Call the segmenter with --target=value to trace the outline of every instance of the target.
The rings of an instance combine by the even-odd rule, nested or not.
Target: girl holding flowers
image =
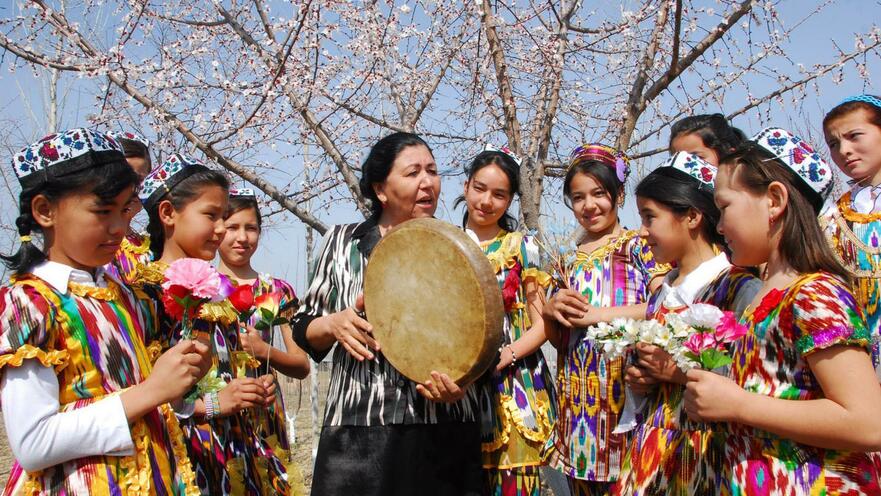
[[[184,436],[169,402],[179,400],[208,369],[208,347],[191,340],[182,340],[156,359],[159,346],[151,343],[157,318],[155,303],[102,270],[115,254],[129,226],[131,200],[135,195],[137,176],[126,163],[120,146],[111,138],[87,129],[74,129],[46,137],[15,155],[12,164],[21,185],[20,214],[15,222],[22,241],[17,254],[2,257],[14,274],[9,285],[0,290],[0,363],[3,415],[10,446],[17,459],[3,494],[78,495],[198,495],[194,472],[186,452]],[[30,238],[38,231],[42,236],[42,250]]]
[[[259,362],[242,350],[238,330],[238,315],[229,300],[201,305],[192,324],[197,334],[210,342],[213,355],[213,366],[194,393],[195,401],[179,409],[187,418],[183,421],[189,455],[195,469],[200,490],[207,495],[264,495],[287,494],[289,489],[284,462],[267,441],[261,437],[253,418],[245,409],[266,407],[275,403],[275,385],[273,376],[248,377],[242,371],[245,367],[259,368]],[[213,259],[225,235],[224,215],[228,200],[228,181],[223,175],[186,156],[176,154],[148,175],[142,184],[139,196],[149,216],[148,232],[155,261],[137,271],[140,284],[157,299],[165,299],[167,309],[186,315],[192,309],[179,309],[173,304],[180,301],[181,295],[168,295],[174,285],[196,279],[209,280],[216,276],[233,291],[227,277],[208,274],[207,262]],[[174,344],[190,328],[166,313],[160,327],[162,339]]]
[[[288,376],[301,379],[308,375],[310,367],[306,354],[294,343],[290,328],[287,324],[267,325],[261,315],[266,312],[287,321],[296,310],[297,300],[293,287],[285,280],[256,272],[251,265],[252,258],[258,247],[262,228],[262,220],[254,191],[250,189],[232,189],[224,216],[225,234],[218,251],[220,258],[219,271],[230,278],[236,289],[229,299],[239,313],[239,321],[245,324],[239,336],[241,349],[262,362],[258,369],[246,368],[243,374],[255,378],[267,372],[276,377],[276,371]],[[289,480],[296,471],[292,464],[283,399],[281,394],[277,394],[273,405],[266,408],[248,410],[258,430],[260,438],[266,440],[278,457],[288,465]]]
[[[761,284],[752,272],[732,266],[723,250],[724,240],[716,230],[720,214],[713,200],[714,182],[717,169],[699,157],[686,152],[678,152],[642,180],[636,188],[637,204],[642,223],[641,234],[652,249],[656,261],[675,265],[649,300],[646,317],[665,325],[668,315],[689,311],[697,303],[710,304],[722,310],[733,310],[738,317],[756,294]],[[708,427],[688,420],[681,408],[686,376],[663,347],[637,342],[638,361],[625,372],[628,385],[636,392],[648,395],[644,422],[637,427],[624,464],[625,468],[617,489],[618,494],[652,495],[657,494],[719,494],[713,467],[720,459],[712,456],[711,431]]]
[[[742,318],[751,331],[732,346],[733,367],[729,378],[697,368],[688,372],[684,408],[691,420],[725,422],[720,471],[722,494],[879,494],[879,465],[873,452],[881,449],[881,395],[868,349],[872,338],[859,307],[846,282],[847,274],[826,245],[816,217],[832,184],[832,170],[807,143],[782,128],[768,128],[723,160],[716,181],[715,201],[721,212],[719,229],[729,244],[734,265],[755,266],[767,262],[762,288]]]
[[[466,169],[467,179],[461,199],[467,207],[464,219],[465,230],[483,249],[497,274],[498,283],[502,289],[506,312],[499,361],[490,378],[492,402],[481,405],[483,464],[487,480],[487,494],[494,496],[539,496],[540,490],[541,450],[550,435],[555,419],[552,379],[540,347],[546,340],[541,312],[542,305],[540,290],[549,284],[549,276],[538,269],[539,255],[535,240],[517,231],[515,221],[507,212],[515,194],[519,193],[519,160],[510,151],[487,146]]]
[[[669,269],[655,261],[648,245],[638,232],[623,228],[618,218],[618,208],[623,204],[625,180],[629,174],[629,160],[622,152],[601,144],[589,144],[577,148],[572,154],[563,189],[567,202],[586,235],[578,247],[575,261],[568,274],[556,274],[564,286],[544,306],[545,331],[558,350],[558,422],[545,448],[545,458],[551,466],[567,475],[574,494],[607,494],[619,475],[627,443],[627,435],[613,433],[624,405],[624,364],[627,356],[608,360],[584,330],[600,322],[607,322],[619,317],[642,318],[646,311],[646,301],[651,289],[660,285],[660,277]]]

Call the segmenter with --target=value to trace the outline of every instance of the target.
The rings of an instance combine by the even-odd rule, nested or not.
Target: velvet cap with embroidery
[[[707,190],[711,192],[714,191],[714,182],[717,172],[717,168],[696,155],[688,152],[681,151],[676,153],[665,161],[665,162],[659,169],[665,168],[674,171],[681,176],[686,176],[698,182],[698,188]]]
[[[568,169],[582,162],[593,160],[608,166],[614,170],[620,183],[624,184],[630,173],[629,158],[621,151],[609,146],[598,143],[580,145],[570,155],[570,161]]]
[[[176,153],[163,163],[148,174],[142,183],[139,193],[139,198],[146,209],[155,205],[178,184],[185,179],[197,173],[211,170],[197,160],[182,154]]]
[[[256,195],[254,190],[250,188],[231,188],[229,191],[230,198],[243,198],[252,199],[256,200]]]
[[[498,147],[492,144],[485,144],[484,148],[481,152],[495,152],[504,154],[511,158],[515,163],[518,167],[522,166],[522,159],[512,151],[506,146]]]
[[[752,138],[752,142],[765,152],[778,163],[792,171],[799,179],[796,185],[812,204],[817,212],[821,211],[823,203],[833,187],[833,175],[831,167],[820,156],[811,145],[792,133],[782,128],[771,127],[761,131]]]
[[[150,148],[151,142],[146,138],[137,134],[127,131],[111,131],[106,134],[118,141],[123,140],[135,141],[141,144],[145,147]]]
[[[111,137],[103,133],[84,128],[75,128],[66,131],[49,135],[23,149],[13,157],[12,163],[16,176],[23,188],[35,187],[48,180],[95,167],[99,167],[116,162],[126,162],[120,145]]]

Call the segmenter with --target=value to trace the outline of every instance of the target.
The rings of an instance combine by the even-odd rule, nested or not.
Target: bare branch
[[[491,55],[496,71],[496,76],[499,93],[504,111],[505,134],[508,140],[508,145],[515,153],[522,154],[521,131],[511,82],[508,75],[507,64],[495,24],[489,0],[483,0],[481,6],[482,10],[481,21],[484,28]]]
[[[646,101],[651,101],[664,90],[685,70],[689,67],[709,48],[734,26],[745,15],[751,10],[753,0],[743,0],[737,8],[722,22],[694,47],[682,60],[675,63],[666,74],[656,81],[652,85],[645,93],[644,97]]]
[[[752,99],[750,103],[728,114],[727,118],[731,119],[786,93],[802,86],[830,72],[835,69],[843,66],[848,62],[873,50],[881,45],[881,38],[868,45],[863,49],[857,50],[843,57],[836,62],[823,66],[815,68],[809,76],[782,87],[760,98]]]
[[[158,113],[190,142],[210,159],[251,183],[272,198],[284,206],[305,223],[323,233],[327,230],[327,226],[309,213],[301,209],[284,194],[268,181],[249,168],[225,156],[190,130],[179,118],[132,86],[121,76],[109,71],[107,76],[113,83],[147,108]],[[31,0],[42,9],[47,21],[76,45],[89,57],[99,58],[100,54],[63,16],[53,11],[46,6],[43,0]]]
[[[643,95],[643,90],[647,82],[648,72],[653,65],[655,56],[668,15],[670,5],[669,0],[664,0],[660,9],[648,44],[645,49],[644,53],[626,103],[625,116],[621,132],[616,142],[616,148],[621,149],[626,149],[639,117],[642,113],[648,101]]]

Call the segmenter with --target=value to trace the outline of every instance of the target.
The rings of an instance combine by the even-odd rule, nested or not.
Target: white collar
[[[104,268],[102,267],[97,268],[94,277],[89,272],[74,268],[67,265],[47,260],[39,264],[31,270],[32,274],[46,282],[56,290],[65,295],[68,291],[68,284],[71,282],[89,286],[102,287],[107,287]]]
[[[699,292],[710,283],[723,271],[731,266],[725,253],[721,253],[702,263],[691,272],[676,286],[672,286],[672,282],[678,277],[679,269],[672,269],[665,277],[663,283],[665,295],[664,300],[665,306],[672,308],[691,305]]]

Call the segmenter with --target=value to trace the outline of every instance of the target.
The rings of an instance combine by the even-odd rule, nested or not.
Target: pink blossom
[[[161,286],[167,291],[173,286],[179,286],[188,290],[193,297],[201,299],[211,299],[216,297],[221,289],[221,279],[219,273],[207,262],[203,260],[190,258],[184,258],[171,263],[165,273],[165,278]]]
[[[721,343],[729,343],[741,338],[748,332],[748,328],[738,322],[732,311],[725,311],[715,332],[716,339]]]

